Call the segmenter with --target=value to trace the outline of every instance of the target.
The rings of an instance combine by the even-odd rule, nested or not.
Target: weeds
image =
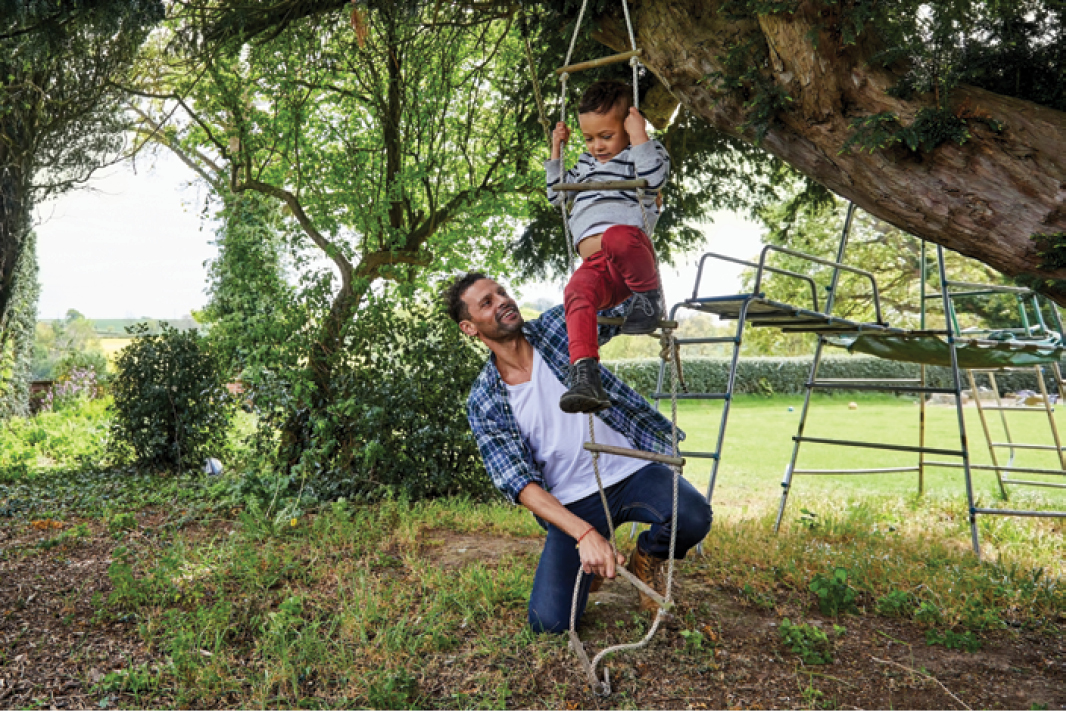
[[[779,633],[784,644],[789,650],[800,657],[804,664],[813,665],[829,664],[833,661],[832,648],[830,641],[825,632],[809,624],[793,624],[788,618],[784,618],[779,625]]]
[[[848,584],[848,571],[842,567],[837,567],[830,576],[819,574],[815,575],[808,588],[818,596],[819,608],[824,615],[837,616],[842,613],[858,611],[855,602],[857,595],[856,590]]]
[[[978,638],[969,630],[959,633],[949,629],[942,632],[935,629],[931,629],[926,631],[926,643],[931,646],[934,645],[941,645],[949,649],[963,650],[972,653],[979,651],[983,646],[983,642]]]

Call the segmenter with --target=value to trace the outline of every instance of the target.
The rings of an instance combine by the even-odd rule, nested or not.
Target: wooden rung
[[[584,446],[585,451],[622,456],[661,463],[671,466],[682,467],[685,465],[685,458],[659,454],[651,452],[608,445],[597,444],[586,442]]]
[[[636,49],[628,51],[562,67],[555,70],[556,75],[561,75],[564,73],[571,74],[582,71],[622,62],[628,61],[633,57],[642,55],[642,49]]]
[[[634,180],[604,181],[600,181],[577,183],[560,183],[549,187],[550,190],[557,192],[580,192],[596,190],[630,190],[640,188],[645,188],[649,185],[647,179],[636,179]]]
[[[597,322],[600,325],[615,326],[621,326],[625,319],[622,317],[597,317]],[[679,329],[679,323],[675,321],[668,321],[664,320],[659,322],[657,326],[658,329]]]
[[[615,569],[617,574],[623,577],[642,592],[652,598],[659,606],[665,610],[669,610],[673,607],[673,603],[670,603],[657,592],[638,578],[626,568],[618,567]]]

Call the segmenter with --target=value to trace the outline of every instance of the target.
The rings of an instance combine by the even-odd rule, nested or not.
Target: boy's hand
[[[568,141],[570,137],[570,130],[566,124],[561,121],[557,123],[552,135],[552,141],[551,160],[559,159],[561,155],[561,144]]]
[[[646,124],[645,119],[638,109],[634,107],[630,107],[629,112],[624,121],[624,128],[629,136],[631,145],[639,145],[649,140],[646,129]]]

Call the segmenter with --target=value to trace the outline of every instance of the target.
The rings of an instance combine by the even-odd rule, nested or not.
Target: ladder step
[[[683,467],[686,460],[682,457],[678,457],[622,447],[590,443],[586,442],[584,446],[585,451],[622,456],[649,461],[658,462],[672,466]]]
[[[622,567],[616,567],[616,573],[625,579],[645,594],[652,598],[659,606],[665,610],[669,610],[673,607],[672,603],[668,602],[657,592],[638,578],[626,568]]]
[[[918,467],[914,466],[907,467],[876,468],[854,469],[793,469],[792,473],[796,475],[802,474],[813,475],[854,475],[915,472],[918,471]]]
[[[675,397],[679,400],[725,400],[729,399],[728,393],[678,393]],[[671,393],[665,392],[655,392],[650,395],[650,399],[656,400],[671,399],[675,396]]]
[[[617,326],[621,326],[625,319],[622,317],[601,317],[597,317],[598,325]],[[657,326],[658,329],[676,329],[680,326],[677,321],[665,320],[660,320]],[[653,334],[645,334],[649,336]]]
[[[549,189],[556,192],[580,192],[596,190],[634,190],[638,188],[647,188],[649,182],[645,179],[637,179],[635,180],[601,181],[577,183],[560,183],[553,186],[549,186]]]
[[[987,411],[1028,412],[1035,412],[1048,413],[1047,409],[1043,407],[1027,406],[1020,406],[1016,407],[1010,406],[981,406],[980,410]],[[1054,407],[1050,410],[1054,413]]]
[[[627,61],[636,56],[638,57],[642,55],[642,49],[637,49],[628,51],[562,67],[555,70],[556,75],[561,75],[565,73],[570,74],[591,69]]]
[[[1015,449],[1024,449],[1048,451],[1055,451],[1066,450],[1066,447],[1058,447],[1054,445],[1026,444],[1013,443],[991,442],[990,446],[995,447]]]
[[[844,440],[840,440],[794,436],[792,441],[819,444],[845,446],[917,453],[936,454],[947,456],[965,456],[966,452],[959,450],[949,450],[914,446]]]
[[[826,383],[823,381],[815,381],[812,383],[808,383],[807,387],[832,390],[878,391],[911,393],[948,394],[956,394],[955,389],[945,388],[892,386],[886,385],[871,385],[836,383]]]
[[[1062,476],[1066,475],[1066,470],[1062,469],[1033,468],[1029,467],[1018,467],[1003,465],[998,466],[994,465],[989,465],[971,464],[970,469],[989,471],[1000,471],[1008,474],[1013,473],[1040,474],[1063,477]],[[1010,481],[1005,478],[1004,481]]]
[[[1004,484],[1021,485],[1061,489],[1066,489],[1066,484],[1042,481],[1038,481],[1014,479],[1005,476],[1001,479]]]
[[[740,342],[738,338],[734,336],[728,337],[716,337],[694,338],[681,338],[677,339],[678,345],[693,345],[704,344],[727,343],[735,343]]]
[[[686,458],[690,457],[708,459],[718,459],[719,456],[718,452],[710,452],[688,451],[682,451],[680,454]]]
[[[882,382],[905,383],[920,383],[921,379],[901,378],[824,378],[816,381],[815,385],[841,383],[869,383]]]
[[[972,513],[1005,515],[1025,517],[1062,518],[1066,518],[1066,511],[1033,511],[1015,510],[999,509],[973,508]]]

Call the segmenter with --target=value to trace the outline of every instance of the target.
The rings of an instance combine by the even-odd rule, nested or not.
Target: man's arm
[[[589,531],[591,524],[572,513],[553,496],[536,483],[529,483],[519,494],[518,501],[536,516],[560,529],[575,540],[582,538],[578,547],[583,571],[587,574],[596,574],[608,578],[615,578],[615,566],[624,564],[624,556],[618,554],[616,560],[609,542],[595,530]]]

